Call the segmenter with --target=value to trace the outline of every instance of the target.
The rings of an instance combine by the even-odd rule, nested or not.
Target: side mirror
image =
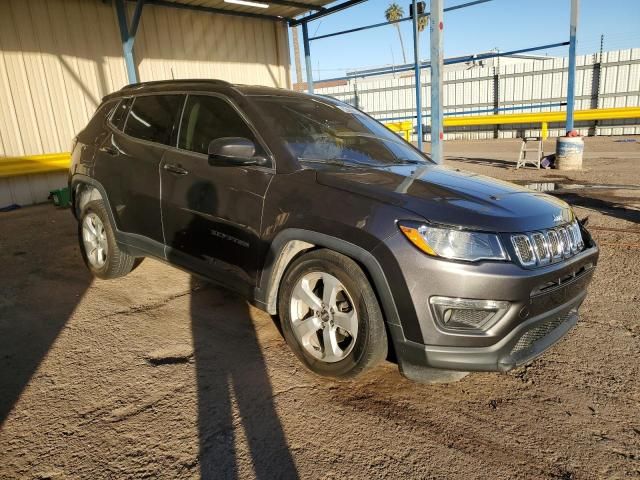
[[[251,140],[241,137],[223,137],[211,141],[208,146],[209,164],[216,166],[264,165],[268,162],[265,157],[255,155],[255,145]]]

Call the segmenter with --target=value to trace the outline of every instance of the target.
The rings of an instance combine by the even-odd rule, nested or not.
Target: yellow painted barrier
[[[385,123],[385,126],[391,130],[396,133],[402,133],[402,137],[407,141],[410,141],[410,137],[413,130],[413,121],[399,121],[395,122]]]
[[[461,126],[469,126],[511,124],[542,123],[543,138],[547,138],[548,132],[544,125],[553,122],[562,122],[566,121],[566,111],[558,111],[556,112],[545,112],[470,116],[459,117],[453,116],[445,117],[444,122],[444,127]],[[640,107],[624,107],[622,108],[613,108],[581,110],[575,112],[574,117],[574,121],[610,120],[613,119],[623,119],[640,118]]]
[[[70,163],[70,152],[64,152],[62,153],[37,155],[18,157],[0,157],[0,178],[12,177],[16,176],[64,171],[69,169]]]

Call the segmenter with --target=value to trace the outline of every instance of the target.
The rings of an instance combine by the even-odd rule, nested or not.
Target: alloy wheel
[[[95,268],[102,268],[107,261],[108,245],[106,233],[104,225],[101,219],[95,213],[91,212],[86,215],[83,219],[82,226],[82,237],[87,258],[90,264]]]
[[[294,333],[301,346],[313,357],[328,363],[338,362],[348,356],[355,344],[358,332],[358,316],[351,296],[343,284],[334,276],[325,272],[312,272],[304,275],[299,279],[293,291],[290,303],[291,320]]]

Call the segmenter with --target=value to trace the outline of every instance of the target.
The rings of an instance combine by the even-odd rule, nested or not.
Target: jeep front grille
[[[584,243],[578,222],[574,220],[572,223],[547,230],[524,233],[512,234],[511,241],[519,261],[522,265],[528,267],[541,266],[557,262],[570,257],[581,251],[584,247]]]

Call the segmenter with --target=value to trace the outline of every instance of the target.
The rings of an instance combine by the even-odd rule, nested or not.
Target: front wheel
[[[281,286],[279,298],[279,309],[284,336],[291,349],[310,370],[319,375],[340,378],[350,378],[374,366],[387,356],[387,336],[381,311],[375,294],[363,270],[350,258],[330,250],[317,250],[304,255],[294,261],[285,274]]]

